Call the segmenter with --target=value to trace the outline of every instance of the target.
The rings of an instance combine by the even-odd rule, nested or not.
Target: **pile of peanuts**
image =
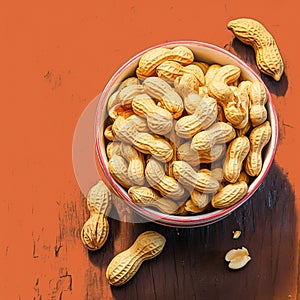
[[[114,179],[123,187],[128,190],[128,194],[134,203],[154,209],[166,214],[184,215],[197,214],[214,210],[227,208],[235,204],[247,194],[249,183],[261,173],[263,162],[262,151],[271,138],[271,127],[267,117],[266,103],[267,97],[264,86],[258,81],[243,80],[239,66],[231,65],[210,64],[195,61],[194,54],[187,46],[177,46],[172,49],[161,47],[150,50],[140,58],[135,77],[130,77],[124,80],[108,99],[107,108],[109,119],[103,133],[107,141],[106,149],[109,171]]]
[[[227,208],[235,204],[247,194],[249,184],[261,172],[263,163],[262,152],[271,137],[271,128],[265,106],[267,98],[264,86],[258,81],[243,80],[239,67],[232,65],[209,64],[195,61],[193,52],[188,47],[178,46],[172,49],[161,47],[150,50],[141,57],[136,72],[136,76],[125,79],[111,95],[107,104],[108,118],[104,132],[109,171],[115,180],[126,189],[133,202],[138,205],[150,207],[167,214],[185,215],[196,214],[213,210]],[[263,25],[254,19],[241,18],[228,22],[227,27],[242,42],[252,46],[256,54],[256,60],[259,70],[279,81],[284,71],[284,64],[275,40]],[[144,261],[154,258],[162,252],[166,242],[165,237],[156,231],[146,231],[139,235],[130,247],[116,255],[107,266],[106,277],[109,284],[119,286],[126,284],[137,272]],[[87,198],[87,207],[90,213],[89,219],[84,223],[81,233],[81,239],[85,247],[91,251],[99,250],[106,242],[109,232],[109,225],[107,217],[112,207],[111,192],[102,180],[90,189]],[[241,269],[251,260],[247,247],[229,250],[224,257],[230,269]],[[240,237],[241,231],[234,231],[233,239]]]

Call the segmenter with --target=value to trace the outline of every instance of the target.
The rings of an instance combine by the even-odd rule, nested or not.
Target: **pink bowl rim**
[[[96,151],[102,170],[113,190],[119,195],[138,213],[147,219],[159,224],[174,227],[198,227],[211,224],[223,219],[228,216],[234,211],[248,200],[255,192],[262,183],[267,175],[272,164],[275,156],[278,140],[278,121],[276,112],[272,97],[268,89],[263,81],[253,69],[237,56],[220,47],[209,43],[192,40],[181,40],[179,41],[172,41],[154,45],[138,53],[122,65],[112,76],[105,87],[100,97],[97,108],[95,119],[95,129]],[[99,135],[101,111],[104,107],[106,98],[110,91],[114,86],[116,80],[124,70],[148,51],[160,47],[166,47],[175,46],[177,45],[192,45],[207,48],[221,53],[229,57],[242,66],[258,80],[262,83],[265,88],[267,94],[270,110],[272,113],[274,121],[274,133],[272,128],[272,133],[274,140],[274,146],[272,150],[270,158],[266,166],[265,171],[257,182],[251,184],[249,189],[245,197],[235,204],[230,207],[225,209],[221,209],[205,214],[190,216],[184,216],[168,215],[143,207],[139,206],[132,202],[125,190],[117,183],[115,181],[110,174],[104,158],[101,151],[99,139]]]

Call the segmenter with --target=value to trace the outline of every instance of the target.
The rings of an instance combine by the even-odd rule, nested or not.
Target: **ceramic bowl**
[[[135,76],[135,69],[137,68],[140,57],[145,53],[151,49],[163,46],[169,48],[173,48],[179,45],[183,45],[189,48],[193,51],[196,61],[203,61],[210,64],[217,63],[222,65],[231,64],[238,66],[241,70],[241,78],[245,80],[258,80],[265,86],[260,77],[244,62],[236,56],[221,48],[211,44],[195,41],[175,41],[162,44],[156,45],[139,53],[129,60],[118,69],[108,82],[99,100],[95,121],[96,149],[103,179],[112,191],[122,199],[135,211],[146,219],[166,226],[181,227],[196,227],[203,226],[214,223],[223,219],[228,216],[239,207],[245,203],[257,190],[265,178],[272,164],[277,146],[278,130],[278,123],[275,108],[270,93],[266,87],[267,95],[268,100],[266,106],[268,113],[268,119],[271,125],[272,131],[272,136],[270,141],[263,151],[263,167],[261,172],[250,185],[247,195],[236,204],[226,209],[217,209],[210,212],[197,215],[181,216],[164,214],[153,209],[139,206],[132,202],[126,190],[113,179],[108,170],[108,161],[105,150],[105,139],[103,134],[104,126],[107,116],[106,104],[110,96],[116,89],[121,82],[128,77]]]

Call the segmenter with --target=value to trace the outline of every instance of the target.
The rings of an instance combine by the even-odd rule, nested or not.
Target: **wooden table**
[[[299,228],[298,219],[300,214],[298,177],[299,173],[297,130],[300,123],[297,109],[299,105],[299,62],[296,45],[293,39],[300,24],[294,5],[254,0],[249,4],[231,0],[217,3],[154,1],[143,3],[139,1],[112,1],[107,3],[70,1],[61,2],[56,0],[44,3],[32,0],[20,3],[8,2],[0,13],[5,26],[0,27],[3,39],[2,52],[2,116],[1,120],[2,138],[2,179],[0,263],[1,267],[0,299],[93,299],[144,300],[226,299],[265,300],[300,299],[299,282]],[[110,234],[107,242],[101,250],[93,253],[85,250],[80,242],[80,230],[88,216],[83,193],[76,179],[72,159],[72,144],[77,123],[82,115],[94,113],[93,99],[100,93],[111,76],[127,59],[149,46],[167,41],[183,39],[198,40],[213,43],[238,55],[257,71],[253,50],[237,41],[226,28],[228,20],[244,16],[256,18],[270,30],[278,43],[286,65],[285,74],[278,84],[266,76],[261,76],[271,92],[278,114],[280,130],[280,138],[275,160],[265,181],[252,198],[229,217],[215,224],[200,228],[188,229],[169,228],[145,221],[125,207],[120,212],[122,221],[110,218]],[[136,276],[126,285],[120,288],[110,288],[105,279],[106,267],[114,255],[131,245],[137,235],[146,230],[156,230],[167,238],[166,247],[160,256],[142,265]],[[229,270],[223,256],[230,248],[248,247],[252,260],[245,268],[237,271]],[[99,178],[92,168],[85,176],[84,188],[94,184]],[[87,146],[76,150],[90,156],[92,162],[93,158],[88,145],[91,129],[87,127]],[[232,230],[242,230],[242,236],[236,240],[232,240]],[[133,218],[141,223],[124,222]]]

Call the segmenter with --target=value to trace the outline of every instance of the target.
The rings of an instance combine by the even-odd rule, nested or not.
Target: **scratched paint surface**
[[[58,1],[45,2],[30,0],[25,2],[10,1],[4,4],[0,11],[2,45],[1,49],[2,115],[0,119],[2,142],[1,153],[2,181],[0,253],[0,298],[9,299],[226,299],[273,299],[295,299],[299,296],[299,212],[299,163],[297,159],[300,145],[298,138],[299,61],[294,39],[300,21],[294,4],[253,0],[251,5],[234,0],[212,2],[153,1],[145,3],[133,0],[100,2]],[[101,251],[89,254],[80,243],[80,230],[88,215],[84,199],[75,177],[72,162],[72,139],[77,122],[85,108],[101,91],[114,72],[129,58],[145,48],[161,42],[183,39],[199,40],[215,44],[235,53],[256,69],[253,50],[237,41],[226,28],[226,23],[231,19],[246,15],[260,20],[275,36],[286,63],[286,72],[281,82],[276,83],[266,76],[262,77],[272,94],[279,117],[280,139],[275,161],[265,182],[250,201],[222,222],[202,228],[185,230],[164,227],[150,223],[132,224],[109,219],[111,231],[107,242]],[[132,244],[139,233],[153,228],[167,237],[167,243],[162,255],[143,265],[134,279],[122,288],[110,288],[105,279],[105,269],[112,257]],[[228,270],[224,257],[226,250],[243,245],[248,248],[252,259],[245,269],[235,272]],[[125,219],[132,217],[128,208],[120,204],[120,212]],[[238,240],[232,240],[232,232],[236,228],[243,232]],[[92,183],[98,180],[94,174],[87,179]]]

